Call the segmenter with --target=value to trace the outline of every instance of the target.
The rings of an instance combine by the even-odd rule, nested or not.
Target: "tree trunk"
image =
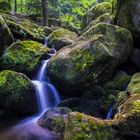
[[[17,10],[17,0],[13,0],[12,3],[12,15],[16,15],[15,14]]]
[[[42,0],[42,6],[43,20],[43,24],[44,26],[48,26],[48,0]]]

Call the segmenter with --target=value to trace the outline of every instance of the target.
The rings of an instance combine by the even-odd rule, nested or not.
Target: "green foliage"
[[[49,17],[51,18],[55,18],[60,19],[60,20],[64,26],[69,26],[75,28],[80,28],[81,26],[82,18],[91,7],[98,3],[106,1],[104,2],[111,1],[109,0],[68,0],[48,0],[48,9]],[[42,3],[41,5],[42,0],[17,0],[17,12],[20,13],[31,15],[43,16],[42,15]]]

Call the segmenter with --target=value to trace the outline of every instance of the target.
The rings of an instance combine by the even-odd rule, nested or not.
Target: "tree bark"
[[[43,24],[44,26],[48,26],[48,0],[42,0],[42,6],[43,20]]]
[[[12,15],[16,15],[15,14],[17,10],[17,0],[13,0],[12,3]]]

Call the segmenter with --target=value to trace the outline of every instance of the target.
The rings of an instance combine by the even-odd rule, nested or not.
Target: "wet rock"
[[[42,127],[46,128],[57,133],[59,133],[63,134],[65,129],[65,123],[67,116],[67,114],[71,112],[72,111],[68,108],[64,107],[53,107],[55,108],[51,108],[46,111],[38,121],[38,124]]]

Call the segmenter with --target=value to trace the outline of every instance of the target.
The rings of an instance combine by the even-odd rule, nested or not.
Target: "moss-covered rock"
[[[84,29],[90,22],[94,20],[100,16],[105,13],[111,13],[112,11],[112,4],[109,2],[104,2],[100,3],[94,6],[90,9],[88,11],[83,18],[82,28]]]
[[[140,94],[134,94],[132,95],[120,105],[118,109],[118,113],[115,115],[115,119],[114,120],[115,124],[119,129],[122,135],[131,135],[132,133],[136,135],[139,135],[140,133]]]
[[[140,17],[139,19],[140,15],[140,1],[138,0],[113,0],[113,12],[115,16],[115,23],[120,26],[124,28],[126,28],[130,30],[131,32],[132,30],[133,35],[136,37],[140,36]]]
[[[34,22],[24,18],[25,17],[18,17],[6,14],[2,14],[2,15],[11,31],[16,39],[31,39],[37,41],[43,42],[46,35],[45,31],[45,27],[40,26],[34,23]]]
[[[49,49],[43,45],[37,42],[28,40],[28,41],[17,42],[12,45],[8,48],[3,56],[2,55],[1,62],[1,68],[3,69],[7,69],[14,70],[18,72],[21,72],[27,74],[33,74],[31,73],[37,70],[40,63],[40,60],[44,58],[48,58],[47,51],[48,53]]]
[[[72,111],[68,108],[64,107],[53,107],[55,108],[51,108],[46,111],[41,117],[38,121],[38,124],[42,127],[44,127],[52,131],[56,131],[55,132],[63,134],[65,129],[65,123],[67,116],[67,114],[71,112]]]
[[[35,105],[36,100],[34,87],[30,80],[23,74],[8,70],[7,70],[0,72],[0,97],[1,103],[0,101],[0,106],[4,108],[12,111],[15,113],[22,113],[20,114],[26,113],[30,113],[35,111],[36,109],[36,103]]]
[[[86,28],[82,31],[84,33],[85,32],[95,25],[99,23],[107,23],[111,24],[113,22],[114,16],[109,13],[104,13],[104,14],[100,16],[94,20],[90,22]]]
[[[116,140],[115,134],[116,136],[116,131],[112,128],[111,123],[113,122],[109,121],[101,120],[87,115],[76,112],[73,112],[69,114],[67,118],[65,131],[64,140],[113,140],[111,139]]]
[[[140,73],[137,73],[133,75],[131,81],[128,86],[128,92],[132,94],[139,93],[140,95]]]
[[[70,91],[74,89],[75,90],[81,90],[91,86],[95,84],[102,84],[111,77],[113,73],[117,66],[118,66],[122,63],[127,60],[127,59],[130,54],[132,47],[132,41],[131,34],[128,30],[109,24],[101,23],[94,26],[93,27],[78,38],[78,41],[62,49],[49,61],[48,66],[48,73],[50,76],[55,85],[64,90]]]
[[[0,13],[9,13],[10,12],[12,8],[11,7],[11,1],[9,0],[0,0]]]
[[[123,91],[126,90],[127,87],[131,79],[131,76],[126,73],[123,71],[119,71],[115,73],[113,78],[111,78],[113,79],[109,81],[103,85],[103,88],[106,89],[115,90],[119,90]]]
[[[48,37],[48,42],[51,47],[53,47],[58,50],[65,46],[69,45],[75,42],[78,36],[77,34],[66,29],[61,28],[59,29],[58,29],[52,32]]]
[[[0,16],[0,56],[1,56],[5,49],[13,43],[13,37],[9,29],[1,15]]]

